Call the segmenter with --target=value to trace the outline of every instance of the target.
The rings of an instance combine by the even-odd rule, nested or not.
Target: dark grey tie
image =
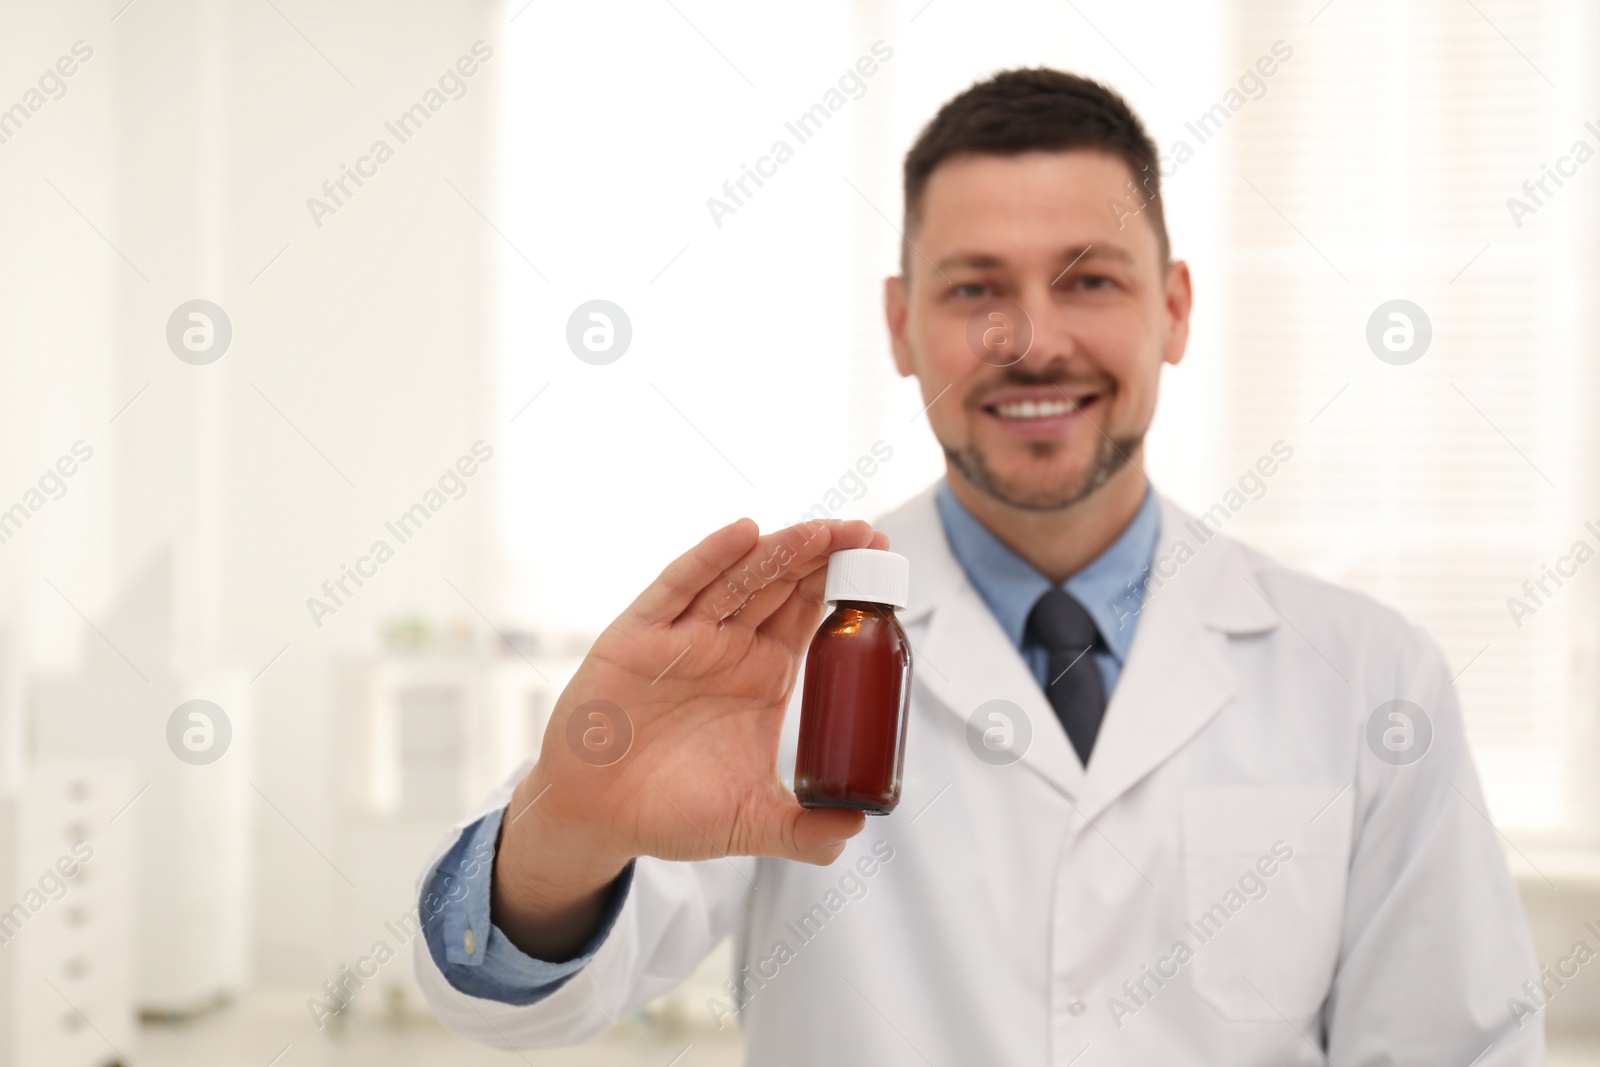
[[[1034,639],[1049,652],[1045,692],[1082,763],[1086,768],[1107,703],[1102,677],[1092,652],[1104,644],[1095,622],[1081,603],[1063,590],[1053,588],[1041,596],[1030,613],[1027,628]]]

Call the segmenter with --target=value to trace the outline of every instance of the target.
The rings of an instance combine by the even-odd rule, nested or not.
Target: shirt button
[[[466,954],[469,956],[475,955],[476,949],[476,937],[473,929],[469,928],[464,932],[463,943]]]
[[[1082,1016],[1086,1010],[1086,1006],[1082,1000],[1073,1000],[1067,1005],[1067,1009],[1070,1014],[1074,1016]]]

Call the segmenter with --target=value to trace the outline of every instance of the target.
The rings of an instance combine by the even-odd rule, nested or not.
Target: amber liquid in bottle
[[[911,647],[891,605],[841,599],[811,641],[805,668],[794,792],[804,807],[837,807],[863,811],[869,815],[886,815],[894,809],[900,798],[911,681]]]

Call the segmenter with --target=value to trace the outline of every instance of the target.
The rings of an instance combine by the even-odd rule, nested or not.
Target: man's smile
[[[1018,437],[1029,439],[1059,436],[1075,425],[1086,420],[1086,414],[1100,405],[1102,393],[1061,387],[1032,388],[1003,390],[981,404],[979,410],[1005,432]]]

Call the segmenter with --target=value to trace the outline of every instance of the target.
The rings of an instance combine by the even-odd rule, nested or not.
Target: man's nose
[[[1027,320],[1019,326],[1019,331],[1026,331],[1032,335],[1020,363],[1037,374],[1055,362],[1070,362],[1081,353],[1076,334],[1076,316],[1072,309],[1059,299],[1060,294],[1044,279],[1020,292],[1017,306]]]

